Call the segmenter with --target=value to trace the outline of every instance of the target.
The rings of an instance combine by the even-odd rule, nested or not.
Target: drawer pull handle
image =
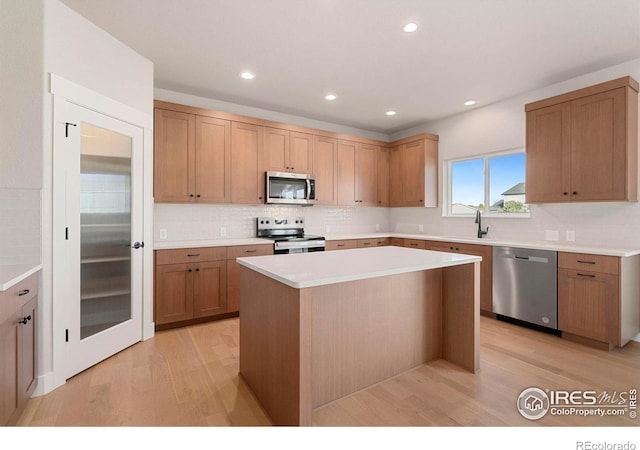
[[[344,244],[337,244],[338,247],[343,247],[346,245]]]
[[[30,290],[29,289],[25,289],[23,290],[18,293],[18,296],[23,296],[29,294]]]
[[[254,249],[255,250],[247,250],[244,252],[249,253],[254,253],[258,251]]]
[[[597,276],[592,274],[587,274],[577,273],[578,276],[585,277],[595,278]]]
[[[21,320],[17,322],[20,324],[24,324],[26,325],[28,321],[30,321],[32,317],[31,318],[31,315],[22,318],[24,319]]]
[[[366,246],[372,244],[369,242],[365,242],[362,244]]]
[[[577,260],[578,263],[585,264],[589,264],[594,265],[597,263],[594,261],[587,261]]]
[[[200,256],[199,252],[198,254],[187,254],[188,257],[195,257]]]

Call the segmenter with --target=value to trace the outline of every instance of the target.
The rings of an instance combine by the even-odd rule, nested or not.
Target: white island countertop
[[[482,257],[460,254],[438,252],[398,247],[378,247],[328,252],[316,252],[295,254],[260,256],[236,259],[239,264],[296,289],[398,274],[480,262]]]

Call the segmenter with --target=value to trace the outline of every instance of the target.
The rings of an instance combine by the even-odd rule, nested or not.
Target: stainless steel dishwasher
[[[557,331],[557,251],[495,246],[493,250],[493,311],[498,317],[502,316]]]

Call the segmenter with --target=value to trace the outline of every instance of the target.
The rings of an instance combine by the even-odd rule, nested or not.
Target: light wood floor
[[[547,416],[536,422],[523,419],[516,410],[516,399],[524,388],[534,386],[546,389],[626,391],[632,388],[640,389],[640,343],[632,342],[624,348],[609,352],[593,349],[548,335],[483,317],[481,321],[481,372],[474,375],[443,361],[426,364],[392,379],[322,407],[314,412],[314,424],[321,426],[446,426],[560,425],[587,426],[640,425],[640,419],[617,417]],[[24,426],[190,426],[225,425],[248,426],[269,425],[269,420],[238,376],[238,318],[161,332],[151,339],[135,345],[67,381],[65,385],[46,395],[32,399],[18,424]]]

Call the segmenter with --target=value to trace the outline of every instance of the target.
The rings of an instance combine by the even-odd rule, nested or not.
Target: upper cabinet
[[[265,171],[311,174],[315,176],[317,205],[336,206],[437,206],[438,186],[438,136],[426,133],[389,144],[369,139],[349,136],[232,114],[165,102],[156,101],[154,114],[154,196],[156,202],[264,204]]]
[[[155,109],[154,175],[154,196],[156,202],[197,202],[224,203],[230,201],[230,182],[229,178],[230,156],[230,122],[228,121],[167,110]]]
[[[438,136],[425,134],[392,143],[390,151],[390,185],[389,189],[390,195],[390,206],[401,206],[405,207],[412,206],[437,207],[438,203]]]
[[[309,134],[274,128],[266,127],[264,131],[263,169],[266,171],[293,172],[298,173],[311,173],[312,163],[313,135]]]
[[[231,199],[232,203],[253,204],[263,203],[265,182],[262,166],[263,132],[263,127],[256,125],[237,122],[232,122],[231,135],[231,166],[230,170],[231,184]]]
[[[338,139],[321,136],[315,136],[314,141],[312,162],[313,168],[313,173],[316,179],[316,193],[317,205],[338,205],[338,199],[337,165],[338,157]]]
[[[527,203],[582,201],[637,201],[638,105],[638,83],[630,77],[621,78],[526,105]]]
[[[379,147],[371,144],[340,140],[338,147],[338,204],[345,206],[355,205],[360,206],[378,206],[377,168]]]

